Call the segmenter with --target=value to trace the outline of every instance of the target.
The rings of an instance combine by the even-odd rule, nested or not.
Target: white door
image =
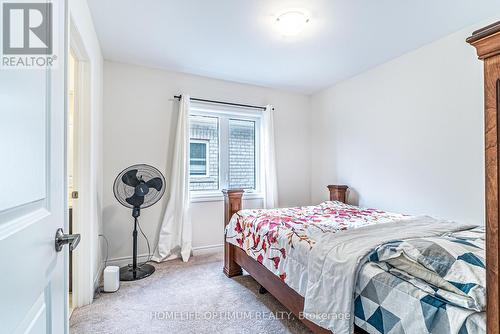
[[[57,36],[58,44],[53,46],[59,62],[56,69],[0,69],[0,297],[0,333],[68,333],[67,307],[68,302],[67,273],[68,246],[63,247],[62,251],[55,252],[55,235],[58,228],[67,229],[65,162],[65,104],[66,14],[66,1],[57,1],[53,15],[59,26],[54,32]]]

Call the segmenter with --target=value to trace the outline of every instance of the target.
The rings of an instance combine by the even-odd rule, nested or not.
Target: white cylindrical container
[[[104,291],[107,292],[114,292],[118,290],[119,288],[119,284],[120,280],[119,275],[119,267],[117,266],[107,266],[104,270]]]

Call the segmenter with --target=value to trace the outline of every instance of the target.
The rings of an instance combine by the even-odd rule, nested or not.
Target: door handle
[[[62,249],[63,245],[68,244],[69,244],[69,250],[72,251],[76,248],[79,243],[81,238],[80,234],[64,234],[63,230],[62,228],[58,228],[56,232],[55,241],[55,250],[59,253]]]

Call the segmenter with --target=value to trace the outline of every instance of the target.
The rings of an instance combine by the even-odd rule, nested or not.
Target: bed
[[[229,277],[240,275],[242,267],[316,333],[348,333],[352,331],[375,333],[480,333],[485,332],[485,304],[484,229],[469,225],[461,225],[451,230],[450,222],[442,222],[442,228],[435,228],[430,235],[427,227],[414,235],[407,235],[404,242],[392,236],[389,226],[394,226],[396,222],[413,225],[424,220],[425,226],[438,225],[439,221],[426,217],[414,217],[372,209],[364,209],[345,204],[346,186],[328,186],[331,200],[314,206],[265,210],[241,210],[241,190],[226,191],[225,264],[224,271]],[[441,266],[448,264],[448,275],[439,283],[437,275],[430,285],[421,274],[410,271],[415,277],[404,270],[409,263],[400,263],[398,252],[422,255],[445,247],[449,258],[442,259]],[[353,235],[353,239],[342,243],[356,249],[363,249],[359,241],[367,240],[368,236],[358,235],[362,230],[380,240],[385,233],[389,242],[375,243],[361,251],[358,261],[366,257],[352,275],[343,275],[351,270],[343,262],[324,260],[324,254],[332,253],[332,248],[322,246],[339,242],[338,235]],[[356,282],[351,292],[337,293],[338,289],[345,289],[348,284],[337,277]],[[479,262],[472,264],[463,260],[466,253]],[[342,300],[351,295],[351,304],[342,306]],[[459,273],[468,272],[467,278]],[[443,268],[434,268],[441,273]],[[394,235],[402,234],[398,229]],[[322,269],[313,270],[315,265]],[[357,253],[350,253],[354,259]],[[340,258],[346,257],[344,252]],[[331,273],[331,277],[323,279]],[[349,322],[344,326],[338,325]]]

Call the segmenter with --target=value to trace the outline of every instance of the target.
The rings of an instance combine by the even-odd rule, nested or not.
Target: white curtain
[[[184,262],[187,262],[191,254],[192,248],[192,228],[189,209],[190,202],[189,185],[189,128],[190,98],[187,94],[182,94],[180,102],[175,140],[174,153],[170,179],[170,192],[167,206],[160,229],[157,248],[153,260],[158,262],[173,258],[181,257]]]
[[[267,105],[263,113],[262,124],[262,132],[261,136],[262,146],[262,163],[264,194],[264,208],[274,208],[278,207],[278,192],[276,166],[274,129],[274,123],[273,119],[274,109],[272,105]]]

